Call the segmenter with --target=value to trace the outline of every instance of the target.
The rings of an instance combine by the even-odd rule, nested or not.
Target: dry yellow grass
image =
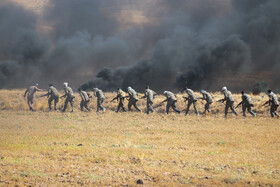
[[[236,117],[231,114],[229,119],[223,119],[223,104],[215,104],[213,108],[217,113],[205,117],[192,115],[188,116],[173,114],[168,115],[164,114],[164,107],[158,108],[156,113],[149,115],[135,112],[121,113],[117,114],[111,110],[116,109],[117,103],[107,103],[115,95],[111,93],[106,94],[108,98],[104,105],[107,109],[105,113],[85,112],[78,111],[79,102],[75,102],[76,108],[75,113],[48,112],[46,98],[37,98],[35,107],[38,112],[30,112],[23,97],[24,90],[0,90],[0,186],[37,186],[41,185],[56,186],[84,185],[89,186],[127,186],[136,186],[137,179],[142,179],[147,186],[173,186],[202,185],[211,186],[215,185],[264,186],[280,186],[280,136],[279,120],[270,118],[267,108],[260,107],[257,118],[244,118],[240,116]],[[258,106],[268,98],[264,95],[253,97]],[[185,108],[182,98],[177,105],[180,109]],[[144,109],[145,100],[141,100],[139,108]],[[96,99],[89,105],[95,110]],[[155,102],[160,102],[164,96],[158,96]],[[217,92],[215,100],[223,97]],[[202,104],[198,107],[202,110]],[[240,99],[239,95],[234,97]]]

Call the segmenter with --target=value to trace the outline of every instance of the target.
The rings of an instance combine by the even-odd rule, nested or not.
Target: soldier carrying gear
[[[278,118],[279,118],[279,114],[277,113],[277,109],[279,105],[279,102],[276,94],[274,93],[269,89],[267,92],[268,92],[269,100],[267,102],[263,104],[263,106],[267,104],[269,104],[271,106],[270,111],[271,116],[272,118],[276,116]]]
[[[74,98],[75,98],[72,88],[67,85],[69,84],[65,82],[63,85],[64,85],[64,90],[65,94],[59,98],[61,98],[66,97],[64,107],[64,108],[60,111],[65,112],[66,109],[69,102],[71,104],[72,110],[71,112],[74,112]]]
[[[80,102],[81,111],[83,111],[84,106],[88,111],[92,111],[91,110],[88,106],[89,102],[90,102],[90,98],[92,98],[92,96],[90,96],[90,94],[85,91],[82,91],[79,87],[78,91],[81,97],[81,104]]]
[[[156,92],[152,91],[154,90],[149,89],[149,86],[146,86],[145,94],[142,98],[141,96],[141,100],[143,98],[147,98],[147,114],[149,114],[149,112],[152,112],[153,114],[154,110],[152,105],[153,105],[154,96],[156,95]]]
[[[164,91],[163,93],[166,98],[165,100],[160,103],[168,102],[167,103],[166,108],[166,112],[168,115],[170,107],[172,107],[172,109],[176,112],[180,114],[181,111],[176,108],[176,104],[177,100],[176,96],[171,92],[169,91]]]
[[[51,84],[49,84],[49,86],[48,93],[40,96],[42,97],[47,96],[48,99],[49,97],[48,102],[49,106],[49,110],[52,110],[52,101],[54,101],[54,110],[57,110],[57,104],[59,101],[59,94],[56,88]]]
[[[228,90],[226,89],[228,88],[224,87],[222,88],[222,92],[224,95],[224,99],[219,100],[216,102],[222,102],[226,101],[225,110],[225,117],[226,119],[228,112],[229,107],[237,117],[238,114],[234,108],[234,99],[231,92]]]
[[[194,91],[186,87],[185,90],[188,95],[188,97],[182,97],[186,100],[184,101],[188,101],[187,107],[185,115],[187,115],[189,111],[190,106],[193,104],[193,105],[196,115],[200,115],[199,114],[197,110],[196,105],[197,100],[198,100],[196,95],[195,95]]]
[[[242,96],[242,101],[235,107],[238,108],[241,104],[242,106],[243,116],[246,117],[246,108],[248,112],[254,117],[255,117],[255,113],[253,113],[251,108],[254,106],[251,99],[250,95],[244,93],[244,91],[241,92]]]
[[[213,99],[211,95],[207,91],[203,90],[200,91],[203,97],[201,98],[199,98],[197,99],[201,99],[206,101],[204,114],[206,114],[206,112],[210,112],[208,113],[212,112],[210,110],[210,106],[213,102]]]
[[[128,105],[128,110],[131,111],[131,106],[134,106],[137,111],[141,112],[141,111],[138,106],[137,104],[138,100],[138,95],[136,91],[130,87],[127,88],[128,92],[128,96],[126,97],[130,98],[127,100],[129,100]]]
[[[102,110],[104,113],[105,109],[102,105],[103,101],[104,103],[105,96],[102,90],[101,90],[97,88],[93,88],[94,96],[98,97],[97,98],[97,112],[99,112],[99,110]]]
[[[25,98],[27,94],[27,103],[29,107],[30,110],[33,111],[34,111],[33,106],[35,95],[36,91],[43,91],[45,90],[41,89],[38,88],[39,84],[37,83],[36,82],[34,86],[31,86],[25,91],[24,96]]]
[[[118,107],[116,111],[116,112],[120,112],[119,111],[121,108],[125,113],[126,111],[126,110],[124,106],[124,100],[126,96],[124,91],[119,88],[117,90],[117,96],[110,101],[113,102],[114,100],[118,100],[119,102]]]

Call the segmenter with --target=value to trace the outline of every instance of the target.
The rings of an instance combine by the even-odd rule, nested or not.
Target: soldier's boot
[[[57,108],[57,103],[54,103],[54,109],[56,112]]]
[[[74,112],[74,108],[75,107],[71,106],[72,110],[71,109],[72,114]]]

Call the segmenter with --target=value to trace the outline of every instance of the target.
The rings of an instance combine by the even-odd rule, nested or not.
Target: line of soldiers
[[[246,110],[254,117],[257,115],[252,111],[253,104],[250,95],[246,94],[242,90],[241,95],[242,101],[234,108],[234,99],[232,94],[227,88],[223,86],[222,91],[224,98],[217,101],[218,102],[225,103],[225,117],[227,117],[229,108],[237,116],[238,112],[234,109],[242,105],[243,116],[246,117]],[[164,91],[163,95],[167,98],[154,107],[153,106],[154,102],[154,98],[157,93],[149,88],[149,86],[146,86],[144,96],[139,99],[143,99],[146,98],[146,110],[147,114],[154,112],[154,108],[161,106],[166,102],[166,113],[168,114],[171,107],[176,113],[180,114],[182,112],[176,108],[177,98],[175,94],[169,91]],[[49,84],[49,88],[47,93],[40,96],[42,97],[47,96],[48,98],[49,110],[52,110],[52,103],[54,100],[54,110],[57,110],[57,104],[60,98],[65,98],[64,106],[61,111],[65,112],[69,102],[74,113],[74,99],[75,97],[72,88],[67,85],[69,84],[65,82],[63,85],[65,94],[60,97],[58,92],[56,88],[51,84]],[[188,102],[185,114],[186,116],[188,114],[190,107],[192,104],[196,115],[199,115],[196,106],[199,99],[206,101],[204,108],[204,114],[211,112],[210,107],[214,100],[210,93],[204,90],[201,90],[202,97],[198,97],[193,90],[185,87],[185,92],[187,93],[187,97],[183,96],[185,102]],[[119,103],[116,112],[122,111],[126,112],[124,104],[125,99],[128,99],[128,109],[130,112],[133,105],[138,112],[142,112],[141,111],[137,104],[139,100],[138,98],[138,94],[133,88],[129,87],[127,89],[127,95],[122,89],[118,88],[116,97],[111,100],[111,102],[117,100]],[[277,109],[279,105],[279,101],[276,94],[269,90],[268,91],[269,100],[261,106],[269,104],[271,117],[275,117],[279,118],[279,114],[277,113]],[[28,88],[25,92],[24,96],[25,98],[27,94],[27,102],[29,107],[31,111],[34,111],[33,107],[35,92],[44,90],[38,88],[37,82],[35,85]],[[102,105],[105,99],[103,91],[97,88],[93,88],[94,96],[97,97],[97,112],[101,111],[105,112],[105,109]],[[79,94],[81,98],[80,109],[81,107],[82,112],[84,108],[89,111],[92,111],[88,106],[91,96],[85,91],[78,89]]]

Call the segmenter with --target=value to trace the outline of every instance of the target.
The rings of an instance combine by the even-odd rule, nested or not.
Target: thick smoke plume
[[[234,90],[242,89],[251,90],[256,82],[265,81],[274,89],[279,89],[280,51],[280,0],[185,0],[181,1],[159,0],[154,1],[148,0],[139,1],[121,0],[108,0],[104,1],[96,0],[50,0],[40,16],[12,3],[5,0],[0,2],[0,88],[14,88],[23,87],[35,82],[39,82],[43,84],[52,83],[59,85],[66,80],[76,88],[80,87],[84,89],[99,87],[105,90],[114,90],[119,87],[126,89],[129,85],[141,91],[146,84],[158,91],[167,90],[181,90],[186,86],[196,90],[203,89],[214,91],[225,85]]]

